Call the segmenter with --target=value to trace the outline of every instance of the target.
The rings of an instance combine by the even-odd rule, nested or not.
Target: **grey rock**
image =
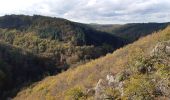
[[[170,99],[170,87],[168,85],[168,81],[170,80],[166,79],[164,79],[160,80],[157,84],[158,84],[157,88],[157,92],[158,91],[166,96],[168,96]]]
[[[116,83],[115,76],[113,74],[109,73],[106,77],[107,82],[108,80],[108,85],[110,86],[114,86],[115,81]]]
[[[124,82],[120,82],[118,87],[119,91],[121,94],[122,97],[124,94]]]
[[[165,48],[165,52],[169,55],[170,55],[170,46],[166,46]]]
[[[166,42],[161,42],[157,44],[153,50],[152,49],[151,55],[154,56],[168,55],[169,57],[170,53],[170,41],[164,41]]]
[[[104,96],[105,89],[105,85],[106,85],[104,80],[102,79],[100,79],[97,84],[95,88],[95,100],[103,100]]]

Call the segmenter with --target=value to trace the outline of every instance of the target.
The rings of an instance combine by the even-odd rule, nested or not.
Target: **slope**
[[[142,57],[148,56],[153,49],[156,45],[158,43],[164,41],[170,40],[170,27],[169,27],[164,30],[157,33],[153,33],[153,34],[143,38],[134,43],[117,50],[111,54],[106,55],[105,57],[101,57],[100,59],[97,59],[86,64],[80,66],[75,69],[71,69],[67,71],[56,76],[48,77],[42,81],[35,84],[26,89],[22,90],[14,99],[15,100],[21,100],[24,98],[28,100],[32,100],[34,97],[34,100],[39,100],[43,99],[48,100],[58,100],[69,99],[67,100],[76,99],[82,99],[85,97],[84,94],[86,90],[87,89],[95,87],[95,86],[99,79],[105,79],[105,76],[109,73],[117,74],[118,73],[124,70],[130,66],[128,65],[132,65],[136,62],[135,59],[139,59]],[[145,74],[140,74],[145,80],[144,76],[149,77]],[[130,87],[131,91],[135,91],[132,89],[135,87]],[[93,99],[93,95],[92,97],[89,97],[89,99]],[[139,83],[143,81],[144,80],[140,80]],[[133,86],[132,84],[131,83],[128,85]],[[137,98],[140,100],[143,98]],[[137,84],[138,80],[137,79],[136,84]],[[139,91],[135,93],[140,93]]]
[[[40,80],[46,76],[51,75],[57,74],[68,69],[68,68],[76,66],[87,62],[91,60],[104,55],[109,52],[111,52],[121,47],[127,43],[124,40],[118,37],[109,34],[105,32],[100,32],[93,29],[84,24],[72,22],[65,19],[59,18],[55,18],[43,16],[36,15],[32,16],[18,15],[8,15],[0,17],[0,65],[0,75],[1,73],[0,80],[0,97],[14,96],[17,91],[25,86],[28,86],[34,82]]]
[[[125,40],[124,40],[120,38],[109,34],[105,32],[100,32],[93,29],[84,24],[72,22],[65,19],[48,17],[36,15],[32,16],[18,15],[5,15],[7,16],[0,17],[0,39],[5,42],[12,45],[17,46],[24,49],[24,50],[28,50],[34,54],[37,54],[41,56],[51,58],[56,62],[56,66],[60,67],[64,67],[64,69],[66,69],[72,65],[74,65],[80,62],[85,62],[91,59],[95,59],[96,58],[104,55],[109,52],[111,52],[121,47],[126,44]]]
[[[118,43],[119,45],[119,39],[120,39],[121,42],[121,39],[107,33],[97,31],[91,28],[86,25],[79,23],[72,22],[68,20],[59,18],[55,18],[37,15],[32,16],[18,15],[5,15],[7,16],[0,17],[0,28],[7,29],[14,29],[19,30],[22,32],[33,32],[41,38],[49,38],[53,40],[56,40],[66,42],[71,41],[75,43],[75,45],[101,45],[104,43],[112,45],[115,45],[116,48]],[[104,38],[108,38],[108,40],[102,39]]]
[[[15,95],[18,90],[24,86],[26,86],[34,82],[42,79],[42,78],[51,74],[55,74],[61,72],[61,69],[60,69],[56,67],[54,62],[51,59],[40,57],[36,55],[22,49],[17,47],[12,46],[8,44],[1,42],[0,43],[0,83],[0,98],[2,99],[7,96]]]
[[[128,23],[130,24],[118,25],[114,24],[116,25],[89,25],[96,29],[102,31],[110,33],[122,38],[126,39],[130,42],[133,42],[137,40],[141,37],[148,35],[152,33],[166,28],[169,24],[170,23]]]

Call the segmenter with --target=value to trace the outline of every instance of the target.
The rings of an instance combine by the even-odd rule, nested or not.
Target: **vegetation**
[[[137,99],[141,100],[146,99],[160,99],[163,97],[168,97],[168,93],[167,91],[159,92],[160,91],[155,92],[156,87],[160,85],[159,83],[164,84],[161,86],[166,86],[166,89],[170,88],[169,87],[169,73],[168,68],[169,70],[169,63],[167,63],[169,58],[169,56],[165,57],[164,55],[160,56],[150,56],[150,53],[159,42],[170,40],[170,27],[169,27],[164,30],[157,33],[153,33],[153,34],[141,39],[138,41],[125,47],[118,50],[117,50],[111,54],[107,54],[106,56],[92,61],[86,64],[80,66],[74,69],[70,69],[67,71],[55,76],[46,78],[42,81],[33,86],[22,91],[13,99],[16,100],[20,100],[24,98],[26,98],[29,100],[33,99],[35,96],[37,99],[44,98],[44,100],[46,95],[42,95],[45,90],[47,89],[48,91],[54,99],[61,100],[62,98],[68,96],[66,95],[68,91],[72,91],[73,87],[81,87],[81,90],[75,95],[86,93],[82,91],[84,91],[87,89],[94,87],[98,80],[105,77],[108,73],[112,72],[114,74],[120,73],[124,70],[128,70],[130,72],[130,76],[129,77],[124,79],[120,78],[120,81],[124,81],[125,83],[125,93],[123,97],[120,98],[125,99],[131,99],[129,100]],[[106,93],[119,98],[120,94],[114,90],[110,90],[110,89],[106,91]],[[144,70],[140,70],[142,66],[143,68],[142,69],[148,68],[149,66],[154,69],[149,72]],[[40,86],[44,87],[46,88],[38,92],[35,91],[35,89]],[[112,95],[112,91],[114,93],[115,91],[116,95]],[[159,81],[152,81],[152,79],[155,79]],[[90,97],[85,98],[88,99],[94,99]]]
[[[83,89],[80,88],[82,87],[75,87],[75,88],[68,90],[66,94],[67,95],[65,99],[68,100],[83,100],[84,99],[85,100],[86,99],[86,95],[84,94]]]
[[[0,91],[0,98],[4,98],[8,96],[14,96],[20,89],[33,83],[47,76],[57,74],[60,72],[64,71],[71,67],[72,68],[75,66],[85,63],[93,59],[97,58],[115,50],[126,44],[126,42],[122,39],[104,32],[100,32],[95,30],[91,28],[86,25],[73,22],[64,19],[47,17],[43,16],[36,15],[32,16],[18,15],[7,15],[0,18]]]
[[[21,87],[26,86],[32,83],[33,82],[40,80],[42,78],[51,74],[58,73],[62,70],[61,69],[56,67],[55,64],[50,59],[46,58],[42,58],[35,55],[29,52],[28,52],[16,47],[14,47],[5,43],[0,43],[0,81],[0,92],[1,98],[5,97],[9,95],[15,95],[15,92]]]
[[[1,40],[10,44],[31,52],[34,54],[37,54],[44,57],[44,56],[54,60],[57,66],[64,66],[68,65],[69,66],[78,62],[82,62],[99,57],[120,47],[126,44],[126,42],[120,38],[114,36],[107,33],[96,31],[85,25],[72,22],[69,21],[64,19],[54,18],[47,17],[35,15],[35,16],[13,15],[8,15],[0,18],[0,38]]]
[[[95,30],[93,25],[89,26],[84,24],[72,22],[64,19],[47,17],[36,15],[32,16],[18,15],[7,15],[0,18],[0,91],[0,98],[4,99],[8,97],[14,97],[18,91],[22,91],[13,99],[19,100],[28,99],[28,100],[37,99],[55,100],[66,99],[70,100],[95,99],[92,95],[88,97],[86,90],[95,86],[96,82],[101,78],[104,78],[110,72],[117,75],[116,80],[125,82],[125,94],[122,98],[120,91],[108,87],[105,92],[112,98],[123,99],[152,99],[158,97],[165,97],[168,95],[167,91],[157,91],[156,87],[160,87],[159,83],[169,89],[169,56],[165,57],[166,55],[162,54],[157,56],[151,57],[148,56],[150,52],[158,42],[165,41],[170,39],[170,28],[167,29],[141,39],[138,41],[123,48],[119,48],[125,45],[136,40],[141,37],[151,33],[149,32],[157,31],[166,27],[169,23],[132,24],[122,25],[114,25],[112,31],[112,25],[104,26],[106,29],[101,31]],[[129,77],[124,76],[123,70],[127,70],[131,73]],[[148,67],[153,68],[152,73],[148,72]],[[106,31],[109,26],[109,32],[115,34],[113,35],[103,31]],[[161,80],[153,82],[152,79]],[[113,54],[106,54],[112,52],[116,50]],[[99,57],[102,57],[100,59],[92,60]],[[96,24],[95,28],[100,27]],[[44,78],[45,80],[39,81]],[[104,57],[101,56],[107,55]],[[64,73],[59,74],[60,72]],[[57,76],[50,76],[55,75]]]
[[[161,30],[165,29],[169,24],[170,26],[170,23],[129,23],[131,24],[119,25],[114,24],[116,25],[89,25],[92,27],[98,30],[110,33],[122,38],[123,38],[130,42],[133,42],[137,40],[141,37],[143,37],[150,34],[151,33]]]

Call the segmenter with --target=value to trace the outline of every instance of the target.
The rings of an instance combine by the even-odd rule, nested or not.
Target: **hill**
[[[86,25],[79,23],[72,22],[65,19],[42,16],[36,15],[32,16],[18,15],[8,15],[0,17],[0,81],[0,98],[11,96],[13,96],[22,88],[31,84],[34,82],[38,81],[47,76],[57,74],[68,69],[69,67],[73,68],[77,66],[99,57],[104,55],[109,52],[111,52],[125,45],[126,44],[125,40],[110,34],[103,32],[97,31],[91,28]]]
[[[19,89],[30,84],[31,84],[36,81],[40,80],[46,76],[47,76],[61,72],[62,69],[56,67],[54,62],[51,59],[39,57],[36,55],[17,47],[12,46],[8,44],[1,42],[0,43],[0,91],[1,89],[0,94],[1,100],[4,97],[12,95],[15,95],[16,92],[20,90]]]
[[[119,45],[116,45],[121,43],[118,43],[120,38],[118,38],[105,32],[100,32],[95,30],[91,28],[86,25],[79,23],[72,22],[65,19],[48,17],[37,15],[32,16],[18,15],[7,15],[0,18],[0,28],[7,29],[14,29],[19,30],[22,32],[35,32],[37,36],[38,36],[41,38],[47,38],[64,42],[72,42],[76,45],[101,45],[104,43],[108,44],[113,45],[115,44],[115,47]],[[103,38],[108,38],[107,40]],[[114,43],[115,41],[116,43]]]
[[[111,52],[121,47],[127,43],[125,40],[115,36],[109,34],[105,32],[100,32],[95,30],[91,28],[86,25],[69,21],[65,19],[48,17],[36,15],[32,16],[18,15],[5,15],[7,16],[0,17],[0,39],[3,41],[15,46],[28,50],[33,53],[45,56],[51,58],[55,59],[56,63],[57,66],[70,65],[74,64],[77,62],[83,62],[83,61],[96,58],[106,54],[106,53]]]
[[[130,24],[118,25],[120,24],[110,25],[89,25],[95,29],[106,32],[113,34],[116,36],[123,38],[130,42],[133,42],[137,40],[141,37],[147,36],[148,35],[154,32],[165,29],[170,23],[128,23]]]
[[[169,65],[169,52],[165,48],[169,48],[169,42],[164,42],[170,40],[170,26],[164,30],[157,33],[153,33],[153,34],[146,37],[142,38],[135,42],[117,50],[111,54],[107,54],[106,56],[92,61],[86,64],[80,66],[74,69],[71,69],[58,75],[45,78],[44,80],[37,83],[33,85],[26,89],[24,89],[19,93],[17,95],[13,100],[22,100],[23,98],[29,100],[35,99],[40,100],[40,99],[51,100],[72,100],[87,99],[92,100],[90,99],[98,98],[102,99],[106,97],[107,98],[114,99],[137,100],[144,100],[144,99],[148,100],[152,99],[159,100],[164,100],[169,98],[169,73],[170,66]],[[111,83],[113,83],[113,86],[102,86],[103,83],[102,80],[105,80],[107,75],[107,79],[111,79],[110,78],[110,74],[114,77],[112,81],[110,80]],[[124,90],[113,87],[117,81],[120,86],[120,83],[125,84],[122,86]],[[89,93],[89,89],[93,89],[94,86],[95,92]],[[154,49],[158,47],[160,49]],[[100,93],[98,94],[95,93]]]
[[[97,30],[86,24],[72,22],[68,20],[60,18],[55,18],[43,16],[36,15],[32,16],[18,15],[7,15],[0,18],[0,90],[0,98],[12,97],[16,95],[19,90],[32,84],[48,76],[55,75],[68,69],[71,70],[78,69],[75,67],[81,67],[80,65],[102,56],[115,50],[131,42],[136,40],[142,36],[149,34],[153,31],[156,31],[163,28],[169,24],[167,23],[163,23],[158,25],[154,23],[155,24],[140,24],[116,25],[104,25],[105,29],[104,32],[100,25],[95,25],[98,29],[102,29],[102,31]],[[69,79],[71,83],[69,84],[61,85],[58,87],[63,87],[59,93],[60,94],[56,96],[62,96],[60,93],[65,93],[66,89],[65,85],[69,86],[72,82],[72,79]],[[120,58],[118,61],[119,55],[117,59],[114,58],[113,65],[112,66],[109,60],[104,62],[100,62],[104,64],[108,62],[112,67],[115,62],[119,63],[119,60],[122,61]],[[112,28],[118,33],[122,36],[118,36],[117,34],[110,34],[105,30],[112,32]],[[124,39],[125,34],[131,37],[130,31],[135,33],[131,35],[135,38],[130,39],[128,38]],[[101,75],[93,80],[94,81],[103,76]],[[98,68],[99,69],[92,69],[96,71],[103,69]],[[94,68],[97,68],[98,65],[94,65]],[[86,87],[92,87],[92,84]],[[141,34],[141,32],[145,32],[145,34]],[[149,28],[145,29],[147,25]],[[79,84],[79,82],[73,84]],[[137,37],[134,35],[136,33]],[[74,76],[71,77],[74,79]],[[116,66],[120,66],[119,64]],[[123,35],[120,34],[123,33]],[[79,73],[76,74],[79,75]]]

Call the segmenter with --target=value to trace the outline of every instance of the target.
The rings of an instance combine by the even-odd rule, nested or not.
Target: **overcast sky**
[[[2,16],[8,14],[21,14],[32,15],[36,14],[48,16],[52,16],[65,18],[74,21],[88,23],[99,23],[103,24],[114,23],[125,23],[146,22],[166,22],[170,21],[170,0],[0,0],[0,16]]]

